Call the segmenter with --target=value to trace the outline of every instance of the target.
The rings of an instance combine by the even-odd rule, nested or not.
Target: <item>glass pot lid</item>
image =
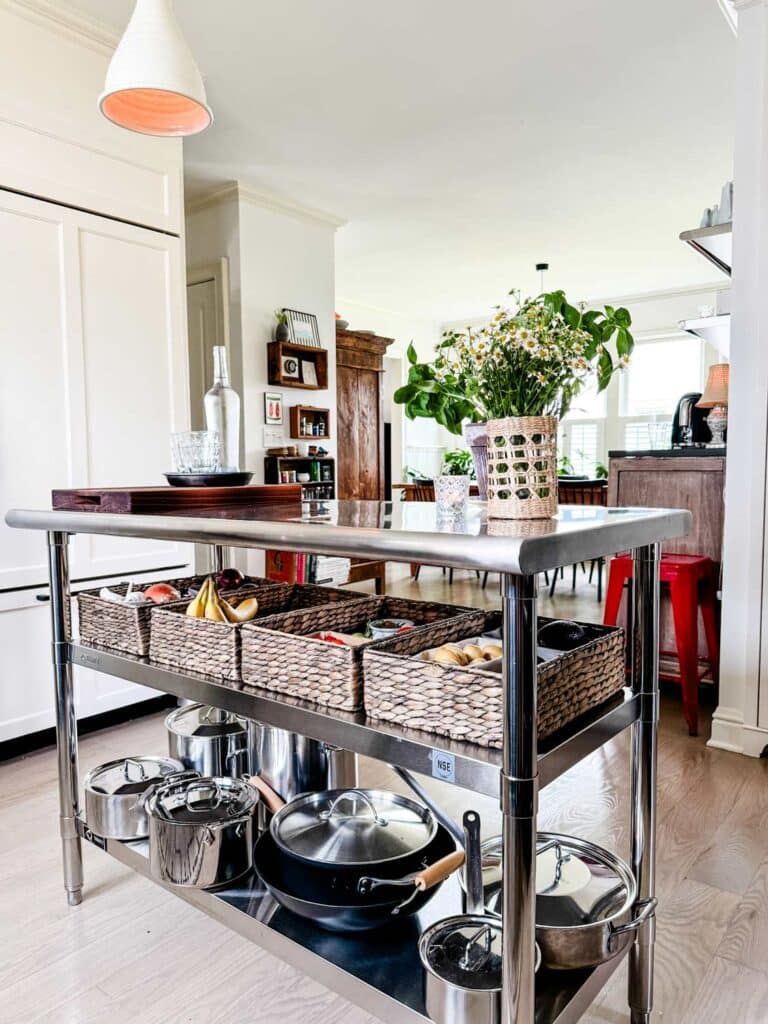
[[[172,780],[157,786],[151,794],[148,803],[149,811],[157,817],[171,822],[189,824],[209,824],[224,823],[250,814],[258,803],[259,796],[255,788],[244,780],[222,777],[201,777],[189,773],[184,779]]]
[[[404,857],[422,850],[436,834],[437,824],[428,808],[395,793],[372,790],[334,790],[299,797],[278,812],[271,824],[273,836],[280,847],[291,853],[309,860],[342,865],[366,865]]]
[[[422,935],[419,945],[420,956],[426,968],[445,982],[456,987],[481,991],[501,990],[502,984],[502,930],[500,922],[480,915],[458,915],[439,921]]]
[[[209,705],[191,704],[175,709],[166,717],[165,724],[168,730],[180,736],[197,737],[214,737],[230,735],[246,734],[248,725],[247,721],[233,713]]]
[[[636,896],[636,883],[630,868],[622,860],[596,844],[569,836],[539,832],[537,840],[536,881],[536,927],[576,927],[604,921],[620,915],[634,903]],[[502,837],[495,837],[482,845],[483,881],[486,907],[490,913],[501,913],[502,859]]]
[[[95,793],[116,796],[143,793],[148,787],[177,772],[183,771],[183,764],[171,758],[160,756],[137,756],[117,759],[99,766],[88,773],[85,779],[84,787]]]

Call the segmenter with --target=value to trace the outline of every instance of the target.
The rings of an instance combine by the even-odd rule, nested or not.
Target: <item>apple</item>
[[[158,604],[179,600],[181,596],[179,591],[174,587],[168,583],[160,582],[152,585],[143,592],[144,598]]]
[[[223,570],[216,574],[215,583],[218,591],[221,592],[237,589],[243,585],[244,579],[240,571],[235,568],[229,568]]]

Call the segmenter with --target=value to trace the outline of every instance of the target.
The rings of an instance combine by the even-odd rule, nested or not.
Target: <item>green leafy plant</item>
[[[607,479],[608,475],[608,470],[606,466],[601,463],[597,463],[595,470],[595,479]]]
[[[571,476],[575,475],[575,469],[569,456],[563,453],[558,457],[558,476]]]
[[[450,450],[445,453],[441,472],[445,475],[463,475],[474,476],[474,466],[471,453],[465,449]]]
[[[453,433],[461,434],[464,421],[478,422],[511,416],[565,415],[577,394],[592,377],[596,378],[599,392],[606,388],[615,371],[627,365],[635,342],[630,332],[631,316],[625,308],[606,305],[601,311],[570,304],[562,290],[523,299],[514,291],[514,309],[499,308],[487,326],[458,332],[445,331],[432,363],[420,363],[412,342],[407,353],[410,365],[407,383],[395,392],[394,401],[404,405],[408,418],[431,418]],[[615,348],[615,358],[608,346],[611,342]]]
[[[403,469],[403,473],[405,478],[418,483],[431,483],[433,482],[432,478],[428,476],[423,472],[407,465]]]
[[[286,312],[281,309],[275,310],[275,317],[278,324],[285,326],[287,326],[288,322],[288,317]]]

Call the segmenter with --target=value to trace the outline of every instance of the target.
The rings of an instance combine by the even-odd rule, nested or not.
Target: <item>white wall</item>
[[[288,209],[270,201],[268,197],[239,184],[192,203],[187,214],[187,263],[190,268],[225,257],[229,260],[230,296],[230,342],[233,385],[241,395],[244,467],[254,473],[254,483],[263,483],[265,447],[264,440],[264,391],[280,391],[283,395],[284,412],[283,439],[289,441],[289,407],[298,404],[310,404],[330,409],[330,440],[323,443],[332,456],[336,454],[336,400],[334,290],[334,237],[336,222],[293,205]],[[285,307],[316,314],[322,346],[328,349],[328,389],[322,391],[277,387],[268,383],[267,346],[273,337],[276,309]],[[261,552],[248,552],[247,569],[259,575],[264,567]]]

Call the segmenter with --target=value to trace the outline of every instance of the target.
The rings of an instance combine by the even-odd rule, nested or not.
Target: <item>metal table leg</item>
[[[536,713],[537,656],[537,577],[506,575],[501,576],[504,648],[504,740],[501,780],[501,804],[503,815],[503,951],[502,1024],[533,1024],[535,1015],[535,884],[536,822],[538,791]]]
[[[632,867],[638,882],[640,900],[655,896],[657,737],[659,710],[658,668],[659,632],[659,544],[654,544],[634,550],[632,618],[632,677],[634,690],[642,695],[641,718],[633,727],[631,765],[631,819]],[[651,916],[639,930],[630,952],[628,997],[632,1024],[649,1024],[653,1005],[655,915]]]
[[[75,907],[82,902],[83,873],[81,843],[77,828],[77,819],[79,811],[79,780],[76,718],[74,700],[72,667],[69,657],[69,603],[68,534],[59,532],[48,532],[49,571],[52,625],[52,655],[56,696],[56,727],[61,836],[64,880],[68,904]]]

